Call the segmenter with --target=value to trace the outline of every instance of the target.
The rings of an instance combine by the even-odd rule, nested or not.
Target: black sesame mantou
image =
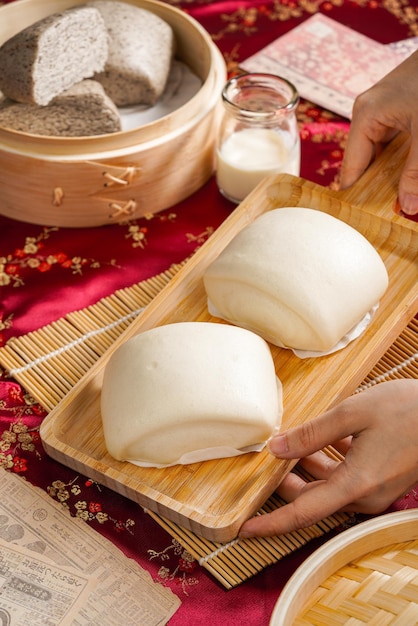
[[[103,70],[108,56],[108,34],[102,17],[99,11],[93,7],[83,5],[49,16],[22,30],[5,42],[0,48],[0,89],[7,98],[20,102],[46,105],[56,96],[76,83]]]
[[[22,132],[38,135],[75,137],[113,133],[121,130],[121,120],[119,112],[113,102],[106,94],[101,84],[91,79],[87,79],[74,85],[60,94],[45,106],[14,102],[9,100],[0,107],[0,126]]]
[[[99,9],[107,28],[109,36],[109,55],[104,71],[94,77],[104,86],[106,92],[118,106],[141,104],[154,105],[164,90],[169,74],[175,46],[175,40],[172,28],[166,21],[150,11],[124,2],[116,2],[112,0],[93,0],[88,4]]]

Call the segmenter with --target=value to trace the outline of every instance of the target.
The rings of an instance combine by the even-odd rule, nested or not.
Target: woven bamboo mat
[[[16,380],[48,411],[52,410],[94,363],[172,278],[183,265],[179,264],[156,276],[116,292],[85,309],[74,312],[40,329],[9,341],[0,351],[0,365]],[[147,512],[186,549],[226,588],[234,587],[312,540],[329,532],[349,520],[349,516],[344,514],[333,515],[310,528],[278,537],[235,540],[226,544],[219,544],[202,538],[172,522],[152,512]],[[407,327],[360,385],[357,392],[383,381],[395,378],[410,377],[418,378],[418,321],[413,319]],[[274,494],[259,511],[260,515],[273,511],[285,503]],[[335,455],[331,448],[325,451],[330,455]],[[65,378],[59,375],[63,370],[66,374]]]

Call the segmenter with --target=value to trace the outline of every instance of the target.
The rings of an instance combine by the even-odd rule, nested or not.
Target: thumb
[[[314,421],[312,421],[280,433],[272,437],[268,443],[268,450],[275,456],[284,459],[298,459],[313,453],[321,448],[317,442],[317,436]]]
[[[411,147],[400,178],[399,185],[398,200],[401,210],[407,215],[414,215],[418,214],[418,136],[412,136]]]
[[[335,442],[352,435],[358,424],[353,423],[359,418],[360,411],[354,411],[353,398],[348,398],[343,403],[308,421],[296,427],[283,431],[272,437],[268,443],[268,448],[271,453],[279,458],[286,459],[299,459],[314,453]],[[350,406],[353,410],[347,410]]]

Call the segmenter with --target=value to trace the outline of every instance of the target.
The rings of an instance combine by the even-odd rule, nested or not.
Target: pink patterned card
[[[412,47],[406,46],[397,47],[382,44],[357,32],[322,14],[317,13],[240,64],[241,68],[249,72],[262,72],[275,73],[288,79],[294,84],[302,97],[338,114],[350,119],[354,100],[356,96],[376,82],[400,63],[412,51]]]

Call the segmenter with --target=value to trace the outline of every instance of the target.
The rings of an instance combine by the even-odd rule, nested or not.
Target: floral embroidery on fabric
[[[36,424],[31,427],[24,422],[25,418],[37,417],[42,418],[46,413],[30,394],[24,392],[19,385],[10,382],[7,386],[7,393],[5,398],[0,399],[0,409],[10,422],[6,428],[0,432],[0,467],[13,472],[21,474],[27,472],[32,456],[38,461],[42,458],[39,450],[41,446],[38,425]]]
[[[300,19],[305,13],[311,15],[317,12],[321,8],[326,11],[330,11],[334,6],[338,7],[342,5],[342,0],[320,0],[314,1],[298,0],[277,0],[270,5],[264,5],[253,7],[240,7],[234,12],[226,14],[221,14],[220,19],[227,25],[216,33],[212,33],[212,37],[215,42],[220,41],[230,34],[235,36],[239,33],[249,36],[259,30],[257,23],[260,19],[265,18],[271,22],[285,22],[291,19]]]
[[[338,190],[339,187],[338,180],[341,168],[342,156],[341,157],[341,161],[331,162],[327,160],[323,160],[321,163],[321,167],[317,170],[319,175],[324,175],[328,171],[336,171],[336,179],[328,185],[332,189]]]
[[[102,504],[99,499],[90,499],[91,493],[88,499],[83,499],[83,489],[89,488],[95,486],[99,492],[102,489],[99,483],[90,479],[84,479],[77,476],[69,483],[59,480],[55,480],[46,490],[49,495],[56,500],[74,516],[88,522],[96,521],[100,524],[111,522],[115,531],[118,533],[126,531],[133,535],[133,529],[135,525],[135,521],[129,518],[125,521],[113,518],[103,510]]]
[[[132,240],[132,248],[138,248],[145,249],[148,242],[147,239],[147,235],[149,231],[148,227],[143,225],[143,220],[150,221],[156,219],[161,223],[169,221],[170,222],[175,222],[176,214],[172,212],[164,213],[166,212],[158,214],[148,213],[137,220],[133,220],[120,222],[119,226],[128,227],[128,231],[124,238]]]
[[[146,238],[146,234],[148,229],[145,227],[140,227],[137,224],[129,226],[128,233],[124,238],[133,240],[132,245],[133,248],[140,247],[144,249],[147,242]]]
[[[4,319],[2,313],[0,313],[0,346],[3,346],[5,342],[4,334],[3,331],[12,328],[13,322],[13,314],[8,315]],[[1,285],[1,274],[0,276],[0,287]]]
[[[148,552],[150,560],[158,559],[162,564],[158,572],[158,581],[164,583],[173,581],[180,585],[184,594],[188,596],[187,588],[198,585],[200,581],[192,574],[198,566],[198,564],[191,554],[182,547],[177,540],[173,539],[171,544],[163,550],[159,552],[149,549]],[[167,564],[171,557],[170,553],[179,559],[171,572]]]
[[[44,254],[45,240],[50,237],[50,233],[59,230],[56,228],[45,228],[37,237],[26,237],[24,245],[6,256],[0,257],[0,286],[7,286],[20,287],[24,285],[24,280],[23,275],[24,270],[33,270],[41,273],[48,272],[54,265],[58,265],[65,269],[69,269],[74,274],[82,275],[84,268],[98,269],[103,265],[96,260],[79,256],[69,257],[65,252],[58,252],[51,254]],[[117,267],[116,262],[113,258],[105,265]]]
[[[411,36],[418,36],[418,8],[407,4],[404,0],[390,0],[386,2],[382,2],[382,6],[397,19],[400,24],[408,25]],[[370,8],[374,5],[380,6],[380,2],[374,2],[370,0],[370,2],[357,2],[361,6],[366,6]]]
[[[191,233],[186,233],[186,238],[189,244],[190,243],[197,243],[201,245],[212,235],[214,231],[214,227],[206,227],[206,229],[202,232],[196,235],[195,235]]]
[[[37,458],[40,459],[40,455],[36,448],[36,444],[40,441],[38,429],[30,429],[19,420],[9,425],[8,429],[3,431],[0,435],[0,466],[4,469],[10,470],[16,473],[23,473],[27,471],[28,467],[28,459],[18,453],[34,453]],[[2,410],[5,407],[1,406]]]
[[[313,103],[307,100],[303,100],[299,103],[297,113],[299,125],[307,132],[307,125],[313,125],[310,129],[311,134],[317,136],[319,133],[324,131],[323,125],[328,125],[329,130],[335,130],[337,123],[342,119],[337,115],[330,111],[317,109]],[[346,137],[348,130],[348,126],[343,135]]]
[[[46,414],[45,411],[29,393],[25,393],[23,389],[16,383],[10,383],[7,392],[7,401],[0,399],[0,407],[2,411],[6,411],[8,413],[15,419],[19,419],[25,416],[35,415],[43,418]]]

